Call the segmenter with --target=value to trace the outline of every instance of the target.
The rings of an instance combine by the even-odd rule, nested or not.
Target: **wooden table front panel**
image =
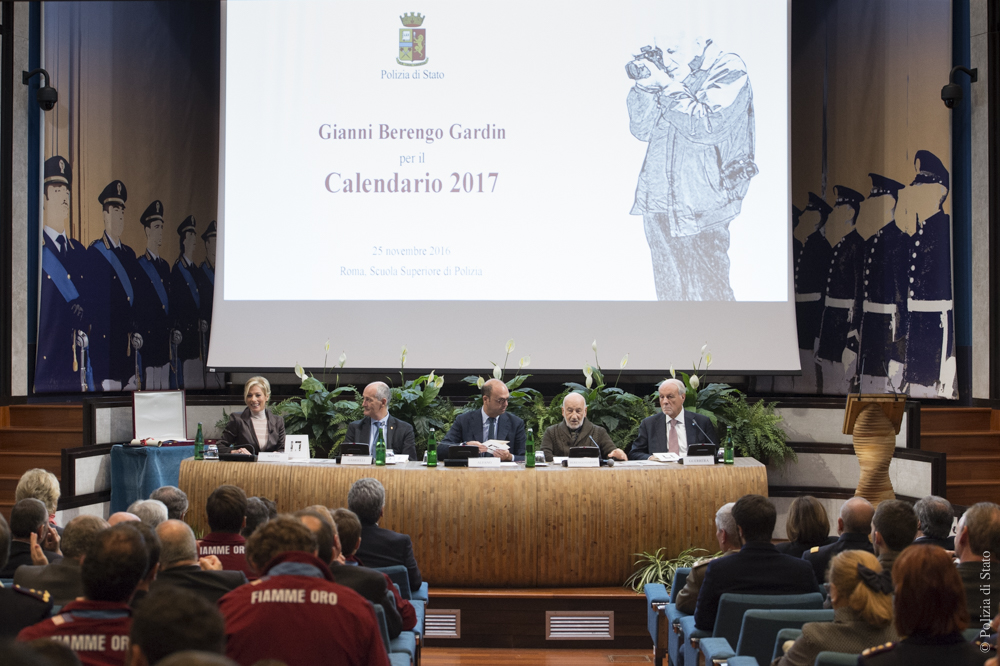
[[[381,526],[410,535],[424,578],[436,586],[487,587],[568,587],[621,585],[632,571],[636,553],[665,547],[670,557],[692,546],[716,552],[714,516],[718,507],[747,493],[767,494],[766,467],[751,459],[738,459],[735,466],[686,467],[674,465],[586,469],[505,467],[497,469],[426,468],[416,463],[379,468],[371,466],[312,466],[272,463],[195,462],[189,459],[182,462],[179,485],[190,497],[188,520],[196,530],[208,531],[204,506],[211,491],[225,483],[241,486],[249,496],[263,496],[276,500],[280,512],[291,512],[315,503],[335,508],[347,505],[347,494],[353,482],[362,477],[377,477],[386,488],[386,504]]]

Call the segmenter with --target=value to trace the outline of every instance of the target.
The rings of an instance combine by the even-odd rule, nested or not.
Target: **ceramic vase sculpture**
[[[889,468],[895,448],[895,428],[881,407],[876,404],[870,404],[862,409],[854,425],[853,438],[854,449],[860,464],[860,478],[855,495],[866,498],[873,506],[886,499],[896,499],[889,475]]]

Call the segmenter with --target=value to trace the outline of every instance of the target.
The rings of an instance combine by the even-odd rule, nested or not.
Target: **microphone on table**
[[[602,451],[601,451],[600,447],[591,435],[587,435],[598,451],[599,455],[598,457],[601,465],[610,466],[614,466],[614,460],[609,458],[605,458]]]
[[[695,419],[692,418],[691,421],[698,429],[708,440],[708,442],[714,444],[712,445],[718,446],[717,442],[713,441],[712,439],[706,432],[698,423]]]

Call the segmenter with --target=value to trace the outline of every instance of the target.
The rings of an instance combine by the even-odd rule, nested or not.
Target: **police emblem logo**
[[[160,205],[158,201],[155,205],[155,209],[157,214],[161,213],[160,212]]]
[[[421,27],[425,17],[419,13],[407,13],[400,17],[403,27],[399,31],[397,63],[404,66],[422,66],[428,61],[427,54],[427,30]]]
[[[121,195],[122,191],[122,183],[120,182],[118,183],[117,184],[117,192],[119,196]]]
[[[58,163],[59,165],[60,173],[65,174],[65,169],[66,165],[64,160],[60,159]]]

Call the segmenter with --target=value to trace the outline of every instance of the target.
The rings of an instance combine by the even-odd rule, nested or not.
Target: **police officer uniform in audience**
[[[929,194],[936,200],[938,191],[942,193],[933,210],[927,210],[917,215],[926,215],[926,219],[917,219],[916,232],[909,238],[907,266],[907,345],[903,377],[914,397],[954,397],[955,386],[954,327],[951,274],[951,234],[950,217],[943,212],[943,203],[949,191],[949,174],[939,159],[929,151],[919,150],[915,155],[916,176],[910,186],[914,192],[930,190]]]
[[[848,550],[862,550],[874,554],[874,550],[867,534],[852,532],[844,532],[834,543],[823,546],[815,546],[803,554],[802,558],[812,565],[817,581],[821,584],[826,582],[826,576],[830,561],[835,555]]]
[[[170,265],[158,253],[164,225],[163,204],[157,199],[147,207],[140,218],[148,239],[146,252],[136,260],[140,269],[136,282],[136,311],[137,329],[142,339],[141,353],[143,374],[141,389],[160,389],[177,388],[170,385],[169,376],[171,328],[169,291],[170,281]]]
[[[856,360],[860,345],[860,331],[863,296],[862,281],[864,241],[854,228],[863,196],[853,189],[838,185],[834,187],[837,197],[834,207],[837,214],[844,215],[845,211],[835,209],[848,208],[854,211],[849,220],[850,230],[833,244],[826,284],[823,315],[819,335],[817,357],[822,373],[824,391],[830,393],[847,393],[856,370]],[[830,222],[826,227],[828,240],[832,242]]]
[[[960,633],[945,636],[927,637],[912,636],[900,641],[866,649],[858,659],[858,666],[961,666],[982,664],[997,654],[995,647],[978,641],[967,642]]]
[[[889,381],[897,390],[902,380],[894,366],[902,364],[905,360],[906,305],[904,283],[906,279],[905,258],[908,242],[894,222],[894,213],[879,222],[884,225],[866,241],[864,255],[865,259],[863,280],[864,295],[861,336],[861,352],[858,363],[863,393],[874,392],[880,393],[890,390]],[[898,193],[905,185],[880,175],[869,173],[872,185],[867,204],[875,205],[874,199],[890,197],[898,203]]]
[[[189,377],[185,376],[185,362],[202,360],[204,351],[201,322],[202,303],[200,290],[198,285],[200,270],[184,253],[185,244],[195,242],[196,234],[196,222],[193,215],[188,215],[177,228],[181,249],[178,259],[174,262],[171,273],[170,288],[172,316],[175,328],[181,332],[182,340],[176,347],[174,361],[177,365],[178,387],[200,388],[204,385],[199,363],[188,363],[186,369],[188,374],[198,375]]]
[[[44,591],[40,592],[15,585],[11,587],[0,586],[0,639],[13,639],[23,629],[42,621],[51,614],[52,606],[49,593]]]
[[[93,328],[90,343],[93,354],[95,382],[107,391],[133,388],[137,365],[132,335],[135,330],[135,280],[140,270],[132,249],[120,241],[128,192],[121,180],[114,180],[104,188],[97,200],[104,208],[105,233],[88,247],[91,276],[90,284]]]
[[[88,257],[86,247],[69,235],[72,170],[68,161],[59,155],[47,159],[44,166],[44,221],[42,239],[42,273],[39,328],[45,335],[38,335],[34,383],[35,391],[73,392],[94,390],[92,370],[88,353],[89,307],[85,301]]]
[[[809,200],[799,224],[812,224],[813,215],[805,216],[810,212],[818,214],[819,218],[814,230],[807,237],[795,267],[797,333],[802,367],[802,376],[794,381],[796,386],[807,393],[820,393],[821,384],[816,372],[815,347],[820,330],[829,266],[833,251],[825,238],[824,228],[833,209],[819,196],[810,191]]]

